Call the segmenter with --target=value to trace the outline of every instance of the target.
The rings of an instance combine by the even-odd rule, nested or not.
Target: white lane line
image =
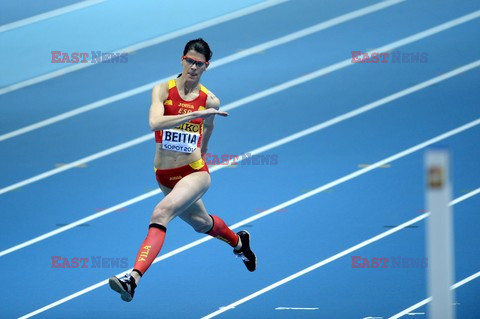
[[[0,26],[0,33],[11,30],[41,21],[68,13],[88,7],[94,5],[101,3],[107,0],[88,0],[60,8],[47,12],[30,17]]]
[[[209,70],[238,60],[266,50],[298,39],[365,15],[404,1],[405,0],[390,0],[358,10],[349,13],[301,30],[261,44],[223,58],[215,61],[209,66]],[[0,142],[58,122],[98,108],[150,90],[155,84],[166,81],[177,76],[177,73],[172,75],[133,89],[108,97],[72,110],[4,134],[0,135]],[[2,89],[0,89],[0,94],[2,94]]]
[[[151,133],[120,144],[72,162],[42,173],[32,177],[0,189],[0,195],[16,189],[36,182],[65,171],[109,155],[134,146],[149,140],[153,139],[153,133]]]
[[[216,18],[215,18],[160,36],[137,44],[114,51],[114,53],[130,53],[155,45],[195,32],[232,20],[260,11],[285,2],[290,0],[269,0]],[[70,73],[76,71],[95,65],[94,63],[80,63],[55,71],[20,82],[14,84],[0,89],[0,95],[20,89]]]
[[[355,178],[368,172],[384,164],[408,155],[432,144],[469,129],[480,124],[480,118],[476,120],[456,128],[396,154],[380,161],[368,167],[362,169],[331,182],[302,195],[296,197],[260,213],[245,219],[229,227],[235,229],[250,223],[273,213],[317,194],[328,189]],[[86,288],[76,293],[72,294],[57,301],[32,312],[20,318],[28,318],[57,306],[77,297],[89,292],[106,284],[107,280],[101,282]],[[154,260],[153,264],[168,258],[213,239],[213,237],[207,236],[183,246],[158,257]],[[426,217],[428,213],[422,215],[387,231],[382,234],[389,234],[399,230],[401,226],[403,228]],[[223,308],[225,311],[235,306],[233,304]],[[122,276],[126,273],[131,271],[132,268],[117,275]],[[466,196],[464,200],[470,197]]]
[[[71,223],[49,232],[17,245],[5,250],[0,252],[0,257],[8,254],[46,239],[59,234],[73,228],[85,223],[116,211],[122,208],[133,204],[159,194],[161,191],[158,189],[146,193],[131,199],[123,202],[101,211],[97,213],[86,217]]]
[[[477,189],[472,191],[452,201],[452,205],[454,205],[459,202],[467,199],[480,193],[480,188]]]
[[[109,280],[104,280],[61,299],[41,308],[31,312],[20,318],[20,319],[29,318],[39,314],[62,304],[103,286],[107,284]],[[307,196],[299,196],[288,201],[271,208],[266,212],[250,217],[229,227],[235,229],[247,224],[253,221],[275,212],[283,208],[314,195],[319,193],[314,190]],[[211,240],[214,237],[206,236],[202,238],[176,249],[156,258],[153,262],[153,264],[176,255],[182,252]],[[423,214],[383,233],[353,247],[356,247],[366,242],[378,240],[376,238],[386,233],[385,237],[401,229],[409,226],[427,217],[429,213],[428,212]],[[230,305],[225,307],[221,307],[219,311],[223,312],[235,308],[235,304]],[[130,269],[116,275],[121,276],[133,270]],[[451,206],[460,202],[457,197],[457,200],[451,202]],[[377,167],[382,166],[378,163],[384,162],[386,159],[374,164]],[[363,174],[371,170],[372,169],[362,169]],[[392,158],[407,151],[405,151],[389,157]],[[464,201],[474,195],[463,197]],[[349,179],[345,180],[340,179],[336,181],[342,180],[340,183],[346,182]],[[326,185],[316,188],[318,190],[324,188]],[[475,191],[478,194],[480,188]],[[427,143],[429,141],[419,144],[420,145]],[[435,140],[436,138],[429,140],[430,141]],[[336,182],[337,181],[327,184],[328,185]],[[441,136],[449,133],[446,133],[439,136]],[[213,314],[220,314],[216,312]],[[414,149],[415,147],[409,148]],[[330,259],[337,255],[329,258]]]
[[[468,66],[479,65],[480,60],[473,63],[466,65],[424,82],[376,101],[354,110],[296,133],[273,142],[246,153],[254,155],[262,153],[308,135],[354,117],[375,108],[385,104],[406,95],[414,92],[448,78],[470,69]],[[92,215],[86,217],[64,226],[7,249],[0,252],[0,257],[31,245],[48,238],[66,231],[79,225],[98,218],[122,208],[159,194],[160,190],[154,190],[126,201],[122,203]],[[217,165],[211,169],[212,174],[217,170],[229,167],[225,165]],[[83,162],[76,161],[72,164],[82,164]],[[143,136],[146,138],[152,138],[150,134]],[[465,198],[468,194],[461,196]],[[365,168],[372,168],[370,166]]]
[[[480,66],[480,59],[453,70],[393,94],[332,119],[326,122],[329,126],[358,115],[395,100],[423,89],[463,73]],[[0,189],[0,195],[16,189],[33,183],[76,167],[125,149],[149,140],[153,138],[153,134],[150,133],[119,145],[91,155],[60,167],[40,174]],[[229,111],[246,104],[301,84],[326,74],[324,68],[316,71],[249,96],[225,105],[221,110]]]
[[[396,319],[400,318],[405,315],[407,315],[412,311],[417,309],[431,302],[432,298],[433,297],[429,297],[425,299],[394,315],[388,318],[391,319]],[[456,289],[461,286],[479,277],[480,277],[480,271],[458,282],[451,286],[452,290]]]
[[[327,264],[345,256],[355,251],[382,239],[395,233],[428,217],[430,213],[428,212],[423,214],[391,229],[362,242],[334,255],[315,264],[287,277],[272,284],[260,290],[226,306],[206,316],[202,317],[202,319],[209,319],[217,316],[244,303],[270,291],[278,287],[304,275],[317,269]],[[428,141],[390,157],[395,160],[400,156],[403,157],[406,151],[409,154],[417,150],[417,147],[428,142]],[[449,203],[452,206],[460,202],[460,197]],[[382,162],[385,163],[386,159],[374,164],[377,168]],[[470,193],[474,194],[478,194],[479,188],[477,190]],[[463,201],[474,195],[463,197]]]
[[[291,310],[308,311],[319,310],[319,308],[317,307],[277,307],[274,309],[278,311]],[[223,308],[222,306],[221,308]]]

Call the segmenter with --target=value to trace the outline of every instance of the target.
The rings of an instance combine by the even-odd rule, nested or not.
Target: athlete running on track
[[[177,216],[192,226],[196,232],[205,233],[224,241],[234,248],[233,253],[241,258],[249,271],[255,271],[257,258],[250,248],[250,234],[246,231],[241,231],[236,234],[217,216],[208,214],[201,199],[210,186],[210,176],[208,168],[201,155],[207,153],[208,143],[213,130],[215,115],[228,116],[226,112],[219,111],[220,100],[200,83],[200,79],[209,64],[212,54],[208,44],[202,39],[194,39],[186,44],[181,61],[182,72],[177,79],[156,85],[152,91],[152,101],[150,109],[149,122],[151,129],[155,131],[156,149],[154,164],[157,182],[165,196],[154,208],[147,235],[138,252],[132,272],[120,278],[109,277],[109,286],[121,295],[122,300],[131,301],[139,281],[161,250],[165,237],[168,223]]]

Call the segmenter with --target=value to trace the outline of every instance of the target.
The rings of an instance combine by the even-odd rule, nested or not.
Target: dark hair
[[[183,55],[186,55],[190,50],[194,50],[201,54],[205,56],[207,62],[211,59],[212,55],[212,51],[211,51],[209,46],[208,43],[201,38],[197,38],[199,39],[190,40],[186,45],[183,52]]]
[[[201,38],[196,38],[198,39],[191,40],[186,44],[183,53],[184,57],[188,52],[188,51],[193,50],[205,56],[207,62],[211,59],[212,55],[212,51],[211,51],[209,46],[208,43]],[[177,78],[181,76],[182,74],[181,72],[177,77]]]

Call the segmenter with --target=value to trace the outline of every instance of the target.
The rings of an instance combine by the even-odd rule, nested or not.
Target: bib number
[[[186,153],[193,153],[197,147],[197,143],[199,139],[200,135],[199,133],[187,132],[183,130],[175,129],[164,129],[162,136],[162,148],[167,150]]]

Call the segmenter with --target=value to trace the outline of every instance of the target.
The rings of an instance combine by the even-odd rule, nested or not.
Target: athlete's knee
[[[209,224],[205,223],[203,224],[195,225],[194,228],[195,231],[199,233],[206,233],[210,231],[212,227],[212,224]]]
[[[212,228],[213,226],[213,222],[210,216],[208,216],[208,219],[202,218],[196,218],[192,226],[196,232],[201,233],[205,233],[209,232]]]
[[[160,222],[161,224],[166,223],[170,220],[174,213],[174,208],[172,204],[167,201],[162,201],[155,207],[152,216],[151,221],[155,223],[156,222]]]

